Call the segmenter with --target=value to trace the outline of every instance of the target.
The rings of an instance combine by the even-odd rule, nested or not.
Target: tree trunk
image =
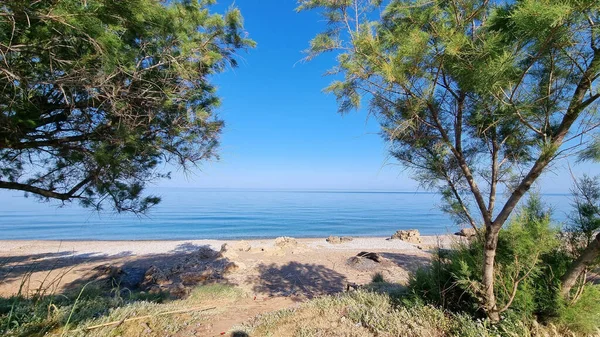
[[[571,290],[576,283],[578,279],[582,272],[596,260],[600,254],[600,232],[595,238],[575,261],[571,265],[567,271],[561,279],[562,283],[560,293],[564,298],[568,298],[570,294]]]
[[[483,277],[482,281],[484,289],[484,309],[489,319],[493,322],[498,322],[500,319],[495,296],[494,289],[494,278],[495,258],[498,241],[498,230],[496,230],[491,226],[486,226],[485,237],[484,256]]]

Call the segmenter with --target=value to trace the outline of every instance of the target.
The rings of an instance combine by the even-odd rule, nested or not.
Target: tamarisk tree
[[[319,9],[328,22],[327,28],[310,42],[307,59],[329,51],[336,52],[338,65],[329,72],[338,78],[325,91],[336,95],[341,113],[360,107],[365,99],[367,109],[380,123],[383,137],[389,141],[392,156],[413,171],[416,179],[428,188],[440,190],[446,202],[445,210],[479,230],[484,242],[481,281],[476,292],[483,308],[491,320],[497,320],[510,303],[497,303],[494,289],[495,261],[499,232],[523,196],[556,158],[568,155],[587,142],[587,133],[596,127],[595,114],[600,93],[597,86],[600,75],[600,2],[593,0],[569,1],[531,0],[499,2],[480,0],[415,1],[403,0],[300,0],[298,10]],[[508,198],[501,204],[497,203],[498,190],[507,190]]]
[[[146,183],[170,175],[158,169],[166,162],[185,167],[216,157],[216,149],[223,122],[216,117],[214,110],[220,103],[209,76],[236,65],[235,51],[255,45],[244,33],[240,11],[232,8],[222,15],[210,12],[211,0],[162,1],[156,0],[9,0],[0,3],[0,188],[23,191],[43,199],[78,200],[85,206],[101,207],[106,202],[118,211],[143,212],[160,200],[156,197],[144,196],[142,192]]]

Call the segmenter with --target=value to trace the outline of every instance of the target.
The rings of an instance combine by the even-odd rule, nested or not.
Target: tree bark
[[[496,252],[498,241],[498,236],[499,230],[497,230],[491,226],[486,226],[484,252],[484,261],[482,282],[484,289],[484,309],[489,319],[493,322],[498,322],[500,319],[494,289],[494,268]]]
[[[595,261],[600,255],[600,232],[595,238],[586,248],[582,253],[571,265],[561,279],[562,283],[560,294],[566,299],[568,299],[572,288],[576,284],[577,280],[583,271]]]

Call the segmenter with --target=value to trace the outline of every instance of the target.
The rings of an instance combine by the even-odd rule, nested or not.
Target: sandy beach
[[[375,273],[381,273],[386,280],[400,284],[406,284],[410,273],[429,263],[433,251],[438,247],[448,247],[460,237],[450,235],[438,236],[422,236],[419,243],[413,243],[381,237],[365,238],[354,238],[348,242],[332,244],[321,238],[279,240],[271,239],[231,241],[226,240],[142,241],[0,241],[0,296],[10,296],[18,292],[35,292],[41,289],[46,293],[57,293],[104,277],[116,270],[123,275],[123,287],[137,287],[147,281],[150,271],[158,270],[165,275],[165,281],[157,281],[146,289],[165,289],[172,292],[207,282],[231,284],[243,290],[249,302],[241,313],[233,308],[215,323],[214,331],[223,330],[263,312],[285,308],[321,295],[345,291],[351,286],[369,283]],[[365,259],[352,260],[359,252],[371,252],[380,257],[380,261]],[[208,277],[203,277],[208,269],[212,274]],[[257,298],[262,300],[261,305],[255,303]]]

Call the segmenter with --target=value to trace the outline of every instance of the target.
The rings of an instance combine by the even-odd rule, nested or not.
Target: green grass
[[[123,320],[144,316],[150,316],[142,321],[152,326],[152,335],[163,335],[180,331],[192,322],[201,322],[219,313],[219,309],[204,311],[202,309],[214,307],[216,303],[221,304],[233,302],[242,296],[242,292],[234,287],[225,285],[208,285],[194,288],[186,299],[170,300],[163,294],[150,294],[139,292],[122,292],[114,289],[110,290],[104,289],[91,283],[79,290],[59,295],[26,298],[22,296],[7,298],[0,298],[0,335],[8,336],[135,336],[143,334],[145,328],[141,321],[127,322]],[[122,323],[89,330],[85,328],[106,323],[122,321]],[[178,314],[163,314],[174,311],[186,311]]]

